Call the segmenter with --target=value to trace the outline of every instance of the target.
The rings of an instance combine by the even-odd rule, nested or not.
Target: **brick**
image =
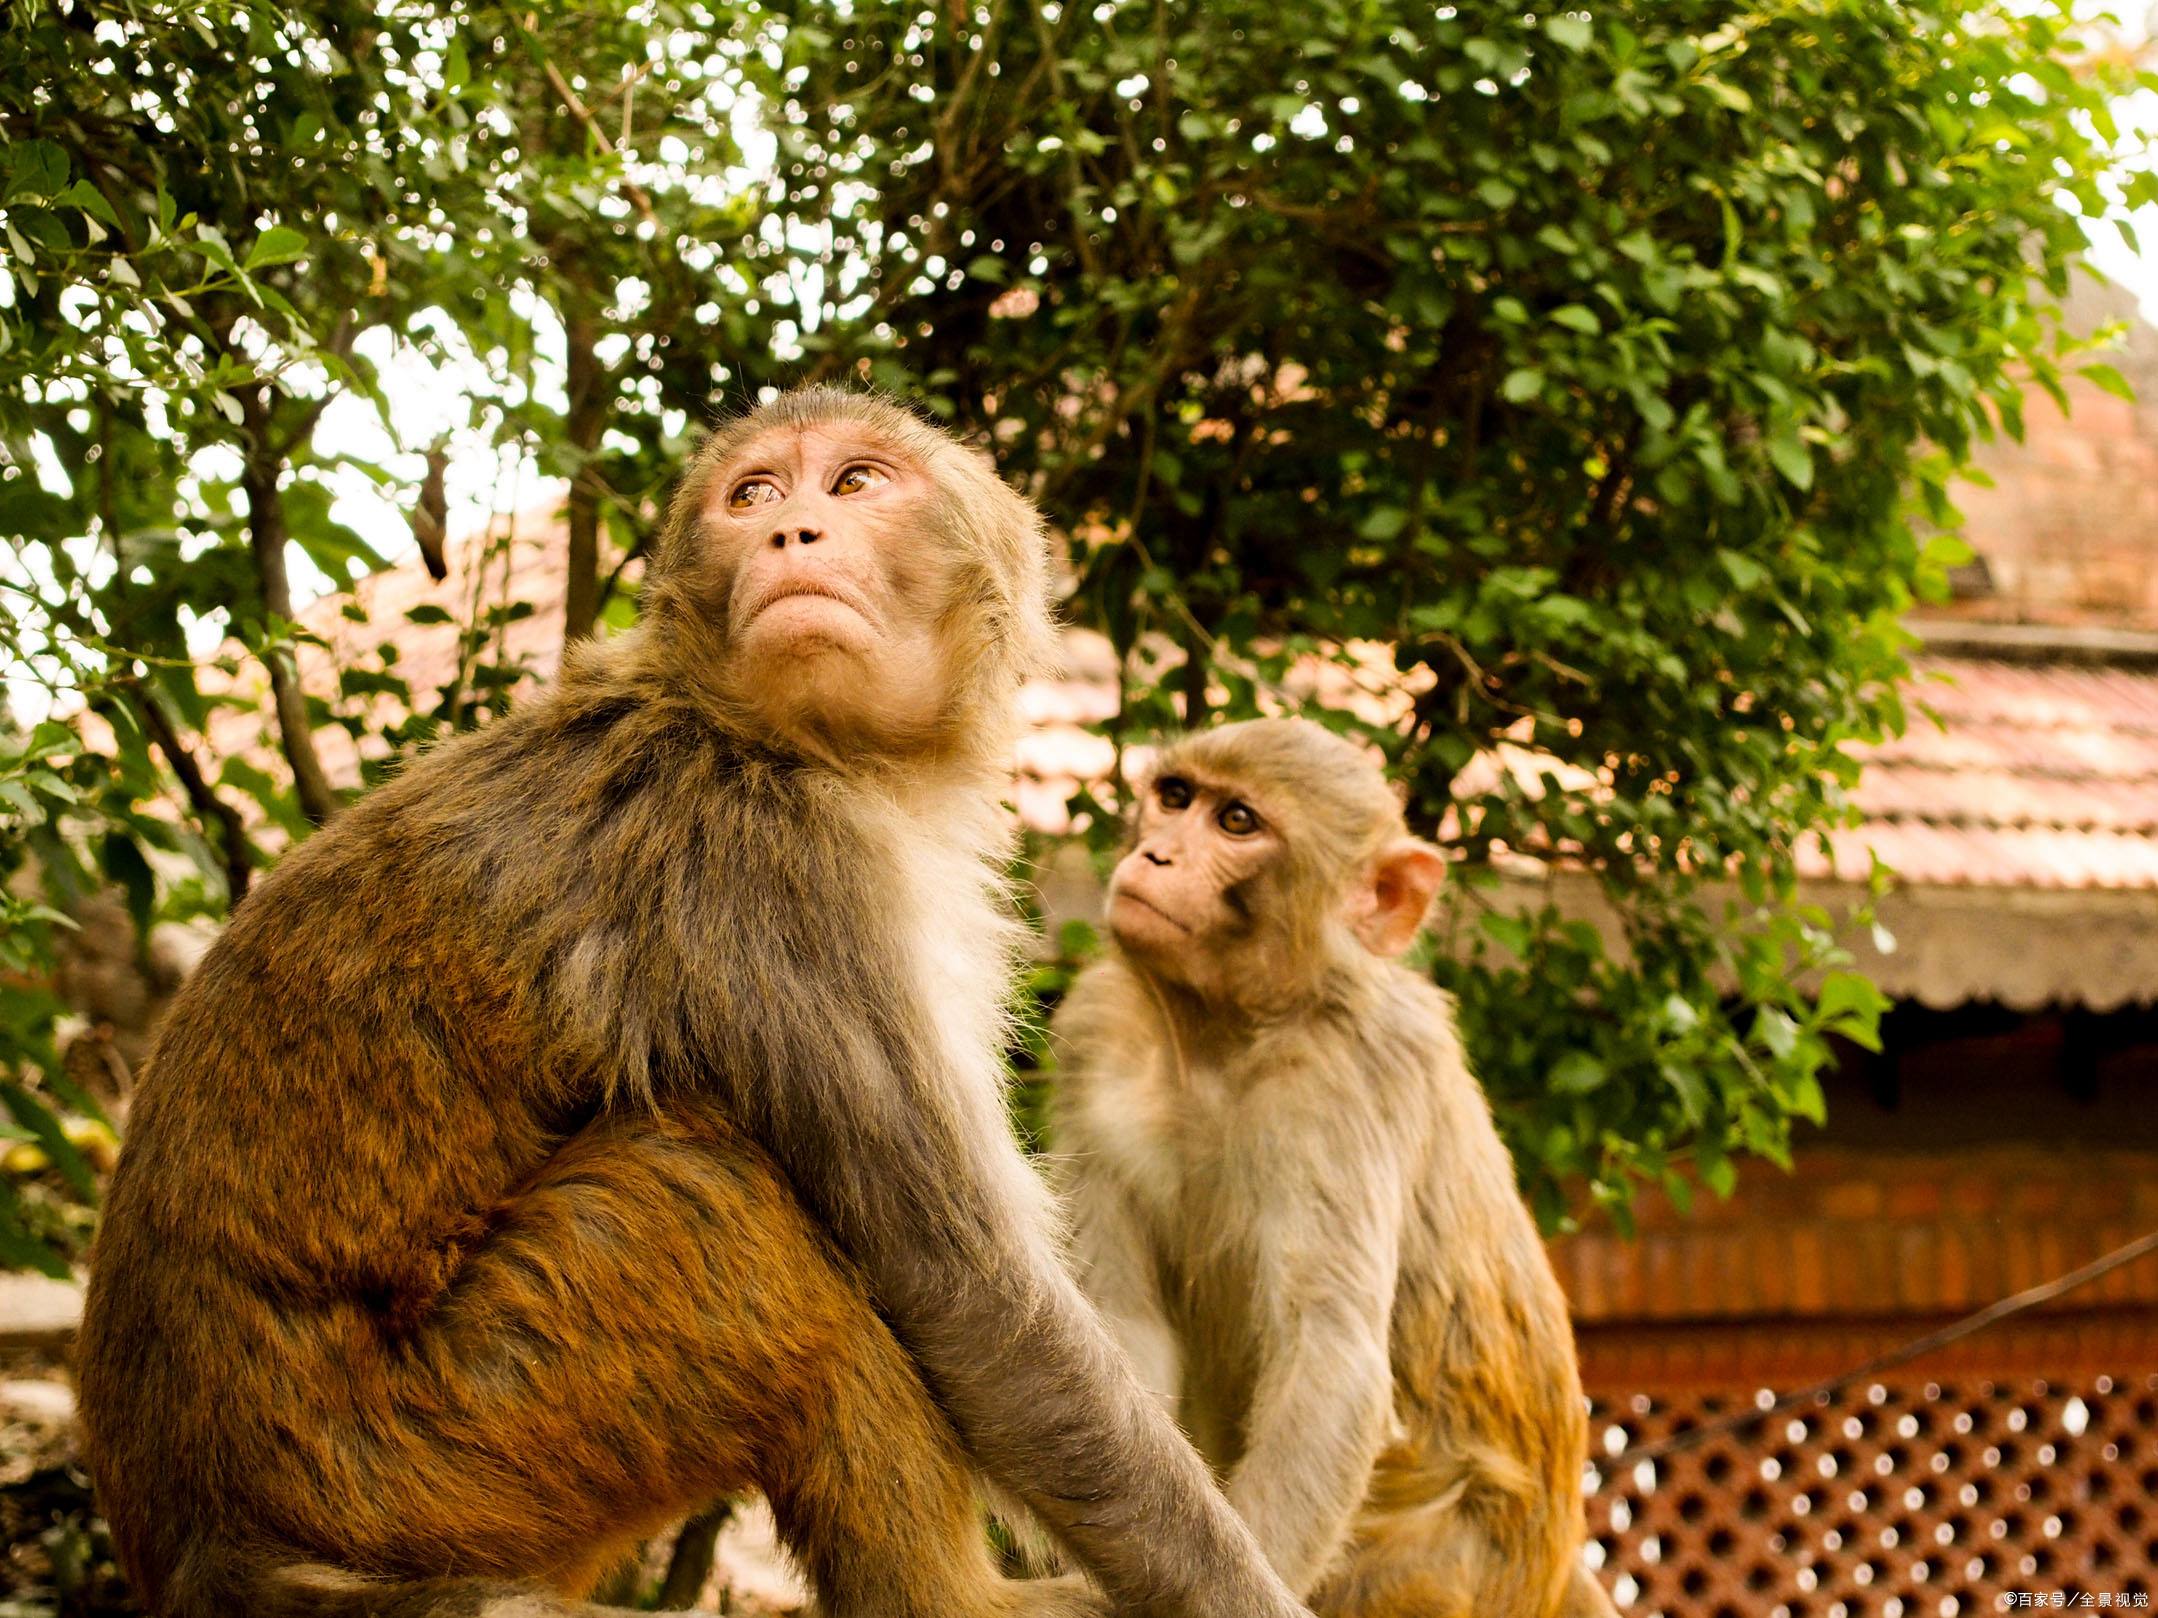
[[[1888,1218],[1909,1220],[1934,1218],[1941,1212],[1944,1200],[1943,1187],[1937,1178],[1922,1174],[1898,1179],[1887,1187],[1884,1199],[1884,1212]]]
[[[1839,1220],[1869,1220],[1879,1216],[1884,1198],[1883,1187],[1872,1179],[1854,1179],[1821,1189],[1816,1203],[1824,1218]]]
[[[1930,1311],[1941,1306],[1939,1277],[1936,1256],[1938,1245],[1935,1228],[1926,1224],[1911,1224],[1897,1231],[1895,1240],[1896,1296],[1899,1304],[1917,1311]]]
[[[1810,1226],[1793,1230],[1790,1235],[1791,1263],[1789,1275],[1791,1304],[1800,1313],[1819,1313],[1825,1311],[1828,1301],[1826,1273],[1826,1244],[1821,1228]]]
[[[1936,1254],[1938,1267],[1936,1279],[1937,1295],[1944,1308],[1965,1308],[1976,1302],[1973,1289],[1969,1239],[1960,1225],[1948,1224],[1942,1228]]]
[[[2009,1189],[2008,1206],[2012,1215],[2057,1214],[2063,1210],[2066,1199],[2066,1187],[2060,1178],[2041,1173],[2023,1176]]]

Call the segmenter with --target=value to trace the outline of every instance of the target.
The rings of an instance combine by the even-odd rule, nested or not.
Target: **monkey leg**
[[[1584,1590],[1602,1593],[1578,1563],[1578,1552],[1551,1531],[1544,1513],[1518,1510],[1519,1502],[1481,1511],[1457,1498],[1432,1502],[1363,1523],[1340,1563],[1310,1599],[1317,1618],[1596,1618],[1609,1609],[1581,1605]]]
[[[631,1543],[717,1496],[754,1484],[769,1495],[787,1542],[804,1560],[830,1618],[1079,1618],[1106,1610],[1079,1586],[1006,1581],[991,1562],[970,1463],[912,1362],[767,1157],[714,1116],[605,1122],[573,1142],[504,1211],[432,1311],[378,1362],[343,1371],[345,1398],[282,1474],[255,1479],[248,1518],[291,1555],[241,1581],[211,1580],[247,1604],[175,1603],[176,1613],[242,1610],[307,1618],[546,1618],[606,1610],[563,1598],[583,1589]]]
[[[1595,1575],[1584,1565],[1576,1564],[1559,1618],[1619,1618],[1615,1601]]]

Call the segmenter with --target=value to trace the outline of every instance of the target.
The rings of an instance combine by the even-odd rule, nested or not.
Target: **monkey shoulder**
[[[1131,1062],[1158,1044],[1155,1018],[1143,1013],[1147,991],[1133,970],[1112,950],[1096,958],[1081,970],[1051,1016],[1050,1033],[1062,1084],[1104,1082],[1127,1070]]]
[[[1406,967],[1389,963],[1370,974],[1357,993],[1336,1004],[1330,1023],[1335,1059],[1353,1067],[1393,1099],[1408,1099],[1419,1094],[1444,1095],[1474,1087],[1458,1036],[1453,997],[1428,978]]]

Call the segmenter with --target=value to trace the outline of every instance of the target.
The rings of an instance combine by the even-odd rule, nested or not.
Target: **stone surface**
[[[0,1274],[0,1347],[50,1347],[71,1341],[80,1325],[83,1295],[80,1283],[27,1274]]]

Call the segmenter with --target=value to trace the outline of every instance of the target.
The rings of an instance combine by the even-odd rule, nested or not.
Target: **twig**
[[[600,125],[545,51],[539,47],[535,32],[538,20],[536,12],[527,14],[523,21],[523,31],[538,52],[542,69],[564,105],[585,128],[605,155],[619,159],[622,151]],[[658,230],[658,220],[649,195],[626,173],[626,166],[620,176],[621,187],[645,220]]]
[[[271,440],[267,383],[238,392],[249,443],[242,470],[242,485],[248,501],[248,531],[263,607],[273,622],[296,623],[285,554],[288,540],[278,480],[284,462]],[[270,679],[279,728],[301,808],[311,822],[320,826],[337,810],[339,800],[316,751],[297,663],[289,646],[267,646],[261,656]]]

